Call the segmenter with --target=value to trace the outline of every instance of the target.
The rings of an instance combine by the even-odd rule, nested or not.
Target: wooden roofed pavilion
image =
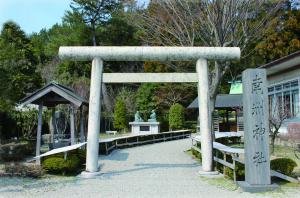
[[[50,130],[51,143],[55,142],[54,141],[55,125],[55,107],[60,104],[66,104],[70,105],[70,127],[71,145],[75,144],[75,112],[78,108],[80,111],[80,142],[84,142],[85,139],[84,134],[84,123],[83,106],[88,106],[88,101],[76,94],[74,90],[66,86],[60,84],[56,82],[52,81],[40,89],[27,96],[20,101],[20,106],[25,106],[29,104],[35,104],[39,106],[38,119],[37,137],[36,152],[36,156],[40,155],[41,140],[42,122],[42,113],[43,107],[47,107],[52,109],[52,130]],[[40,162],[39,158],[37,158],[38,165]]]

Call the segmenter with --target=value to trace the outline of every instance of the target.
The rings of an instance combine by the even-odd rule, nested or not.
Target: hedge
[[[295,161],[289,158],[279,158],[271,160],[271,169],[275,171],[277,171],[281,173],[286,175],[291,176],[294,169],[297,165]]]

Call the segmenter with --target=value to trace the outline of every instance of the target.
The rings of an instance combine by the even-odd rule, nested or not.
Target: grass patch
[[[300,160],[296,158],[295,154],[294,153],[294,148],[286,146],[276,145],[275,144],[275,149],[273,154],[272,155],[271,153],[270,160],[278,158],[289,158],[293,160],[297,163],[297,168],[296,166],[293,173],[298,176],[300,176]],[[244,148],[244,144],[232,144],[234,145],[230,145],[230,147],[237,148]]]
[[[201,176],[200,175],[201,180],[209,184],[217,187],[223,189],[231,191],[234,191],[238,189],[237,185],[231,180],[223,177],[209,178]]]
[[[276,145],[275,148],[274,154],[271,155],[271,159],[280,158],[290,158],[294,160],[297,164],[297,167],[295,167],[294,172],[296,175],[300,175],[300,160],[296,158],[295,154],[294,153],[294,148],[286,146],[282,146]]]
[[[296,188],[300,189],[300,183],[293,183],[283,180],[279,178],[273,178],[272,181],[273,182],[279,185],[281,186],[279,187],[288,188]]]
[[[279,178],[272,178],[272,183],[275,183],[279,185],[279,188],[273,191],[263,192],[258,194],[274,197],[281,197],[286,198],[287,195],[298,195],[300,187],[300,183],[291,183],[286,181]],[[200,175],[201,180],[209,184],[225,190],[234,191],[238,189],[238,186],[234,183],[235,182],[227,177],[221,177],[209,178],[201,176]],[[291,148],[278,148],[281,149],[281,152],[276,153],[276,150],[275,153],[277,154],[281,153],[284,154],[284,152],[289,152],[288,154],[292,159],[291,154],[291,150],[293,155],[293,149]],[[193,153],[192,149],[190,149],[184,152],[190,156],[198,162],[200,163],[200,159],[196,157]],[[299,160],[296,161],[299,163]],[[278,157],[281,155],[277,155]],[[286,156],[286,153],[285,155],[282,156]]]
[[[184,152],[190,156],[199,163],[201,163],[201,159],[197,157],[193,154],[193,150],[191,149],[188,150]]]

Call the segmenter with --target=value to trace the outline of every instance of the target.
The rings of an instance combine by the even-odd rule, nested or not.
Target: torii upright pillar
[[[113,81],[124,82],[124,79],[129,80],[125,82],[133,82],[137,79],[140,79],[136,82],[177,82],[176,78],[180,78],[179,82],[190,82],[189,77],[195,78],[198,83],[199,105],[200,122],[202,134],[201,140],[202,148],[203,164],[201,172],[209,174],[213,172],[212,139],[210,120],[209,101],[208,69],[207,60],[219,60],[240,59],[240,49],[236,47],[148,47],[129,47],[99,46],[97,47],[60,47],[59,54],[60,58],[64,59],[81,60],[93,60],[92,68],[90,92],[88,128],[87,153],[86,164],[86,171],[82,173],[82,177],[92,177],[99,174],[98,164],[100,121],[101,112],[100,108],[101,102],[101,82],[108,83]],[[197,74],[140,74],[118,74],[107,81],[102,80],[103,61],[197,61]],[[107,75],[112,77],[114,75]]]
[[[81,175],[91,176],[95,175],[94,173],[98,174],[98,168],[99,140],[100,126],[101,104],[101,89],[103,65],[103,61],[99,58],[94,58],[92,63],[91,80],[90,88],[89,109],[88,127],[87,142],[87,152],[86,171]]]
[[[217,172],[213,171],[213,142],[211,124],[211,110],[209,109],[210,105],[209,83],[208,78],[208,67],[207,60],[205,59],[198,59],[196,65],[196,69],[198,76],[198,100],[199,118],[200,122],[201,144],[202,166],[202,170],[200,170],[200,174],[204,175],[209,174],[217,174]]]

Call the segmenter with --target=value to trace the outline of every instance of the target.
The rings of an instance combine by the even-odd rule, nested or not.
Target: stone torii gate
[[[91,177],[99,174],[98,164],[100,123],[101,109],[101,83],[119,83],[128,82],[132,83],[151,82],[198,82],[198,98],[200,123],[201,137],[202,163],[202,171],[208,174],[213,171],[212,138],[209,104],[210,103],[208,73],[208,67],[207,60],[228,60],[240,58],[240,49],[236,47],[147,47],[130,47],[100,46],[94,47],[60,47],[59,52],[60,59],[67,59],[76,61],[80,60],[84,61],[88,60],[92,60],[91,78],[90,90],[89,109],[87,145],[86,171],[82,173],[82,177]],[[103,61],[196,61],[196,69],[197,73],[129,73],[107,73],[103,74]]]

